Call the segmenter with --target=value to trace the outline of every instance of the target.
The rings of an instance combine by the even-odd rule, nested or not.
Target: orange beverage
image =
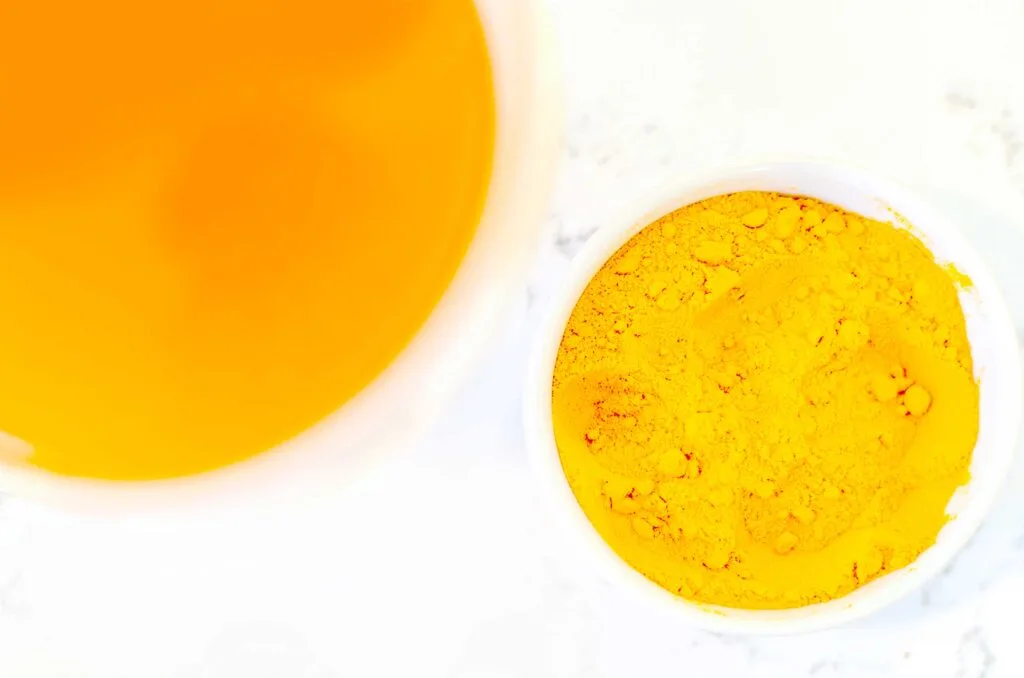
[[[491,72],[482,28],[471,0],[37,0],[0,7],[0,430],[26,443],[29,463],[57,473],[117,479],[159,478],[195,473],[241,460],[285,441],[336,409],[375,377],[405,347],[442,295],[470,242],[484,202],[493,152],[495,119]]]

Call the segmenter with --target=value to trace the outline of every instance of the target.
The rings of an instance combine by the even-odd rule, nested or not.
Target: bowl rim
[[[966,236],[939,213],[902,186],[871,172],[827,160],[789,158],[708,170],[659,185],[614,211],[576,256],[558,289],[552,294],[533,345],[525,382],[523,412],[528,460],[552,529],[558,534],[557,547],[574,570],[625,591],[646,606],[660,610],[692,626],[715,632],[762,635],[780,635],[818,631],[860,619],[906,596],[944,568],[973,535],[989,511],[1013,460],[1022,407],[1022,385],[1018,379],[1000,404],[994,421],[996,454],[987,483],[972,497],[970,506],[942,529],[943,537],[908,566],[877,579],[836,600],[785,610],[738,610],[686,600],[652,582],[615,553],[595,529],[576,500],[562,468],[554,438],[551,408],[551,380],[559,345],[572,310],[593,276],[622,245],[646,226],[677,209],[709,197],[743,189],[713,190],[719,184],[749,182],[757,178],[811,175],[873,197],[899,216],[913,215],[911,230],[929,240],[937,239],[956,250],[955,264],[972,278],[971,291],[984,300],[987,321],[992,327],[1001,363],[1009,374],[1019,374],[1021,368],[1014,326],[996,282]],[[791,193],[815,196],[796,189]]]
[[[496,122],[491,174],[476,232],[440,299],[404,347],[372,381],[325,418],[277,446],[228,465],[181,477],[127,481],[60,475],[28,464],[0,461],[0,491],[59,510],[105,514],[190,509],[238,499],[238,493],[291,500],[334,490],[342,471],[350,475],[370,464],[367,447],[382,455],[413,444],[412,436],[426,427],[446,403],[498,331],[508,301],[524,282],[544,226],[543,216],[554,184],[563,130],[563,106],[554,32],[542,0],[473,0],[485,37],[492,72]],[[517,237],[498,238],[498,231]]]

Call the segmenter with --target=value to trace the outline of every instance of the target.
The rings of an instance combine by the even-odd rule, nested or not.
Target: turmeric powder
[[[594,277],[576,305],[562,339],[553,376],[553,424],[563,469],[580,505],[603,538],[628,563],[662,587],[694,601],[738,608],[791,608],[837,598],[875,578],[909,564],[932,543],[948,518],[944,510],[955,489],[966,481],[979,424],[979,399],[963,315],[953,278],[912,233],[809,198],[746,191],[714,198],[682,208],[648,226],[621,248]]]

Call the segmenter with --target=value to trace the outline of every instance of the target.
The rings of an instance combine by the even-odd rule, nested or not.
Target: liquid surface
[[[42,0],[0,7],[0,420],[0,429],[30,445],[29,462],[58,473],[121,479],[159,478],[193,473],[238,461],[290,438],[337,408],[379,373],[410,340],[446,288],[468,245],[483,205],[493,149],[494,111],[490,68],[481,27],[471,0],[253,0],[129,2],[125,0]],[[18,449],[5,435],[2,453]]]

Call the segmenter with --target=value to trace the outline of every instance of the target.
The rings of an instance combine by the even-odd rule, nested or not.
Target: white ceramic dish
[[[682,619],[709,630],[743,633],[790,633],[822,629],[859,618],[907,594],[943,568],[978,528],[1011,464],[1021,413],[1020,359],[1010,318],[997,286],[963,234],[903,189],[862,172],[829,164],[802,162],[761,164],[679,182],[642,199],[618,219],[607,223],[576,257],[567,283],[554,299],[535,350],[525,392],[525,420],[530,457],[567,559],[576,567]],[[594,274],[620,246],[646,225],[682,206],[713,196],[743,190],[776,191],[815,197],[870,217],[892,221],[891,209],[903,216],[941,262],[951,262],[974,281],[973,287],[961,293],[981,396],[980,432],[972,461],[970,482],[956,492],[947,509],[954,518],[940,532],[936,543],[908,567],[886,575],[840,599],[791,610],[775,611],[738,610],[692,603],[670,593],[638,573],[617,556],[597,533],[576,501],[563,472],[553,436],[551,416],[551,380],[557,352],[565,326],[575,304]]]
[[[476,0],[476,4],[484,27],[493,69],[497,110],[497,133],[493,172],[483,217],[466,256],[439,305],[405,351],[368,387],[324,422],[274,450],[220,470],[180,479],[138,483],[116,483],[63,477],[20,466],[0,467],[0,490],[75,510],[121,512],[174,507],[223,499],[234,501],[242,493],[286,499],[331,491],[368,462],[411,445],[488,344],[502,316],[509,295],[523,286],[527,265],[535,253],[560,149],[562,110],[550,32],[539,0]]]

